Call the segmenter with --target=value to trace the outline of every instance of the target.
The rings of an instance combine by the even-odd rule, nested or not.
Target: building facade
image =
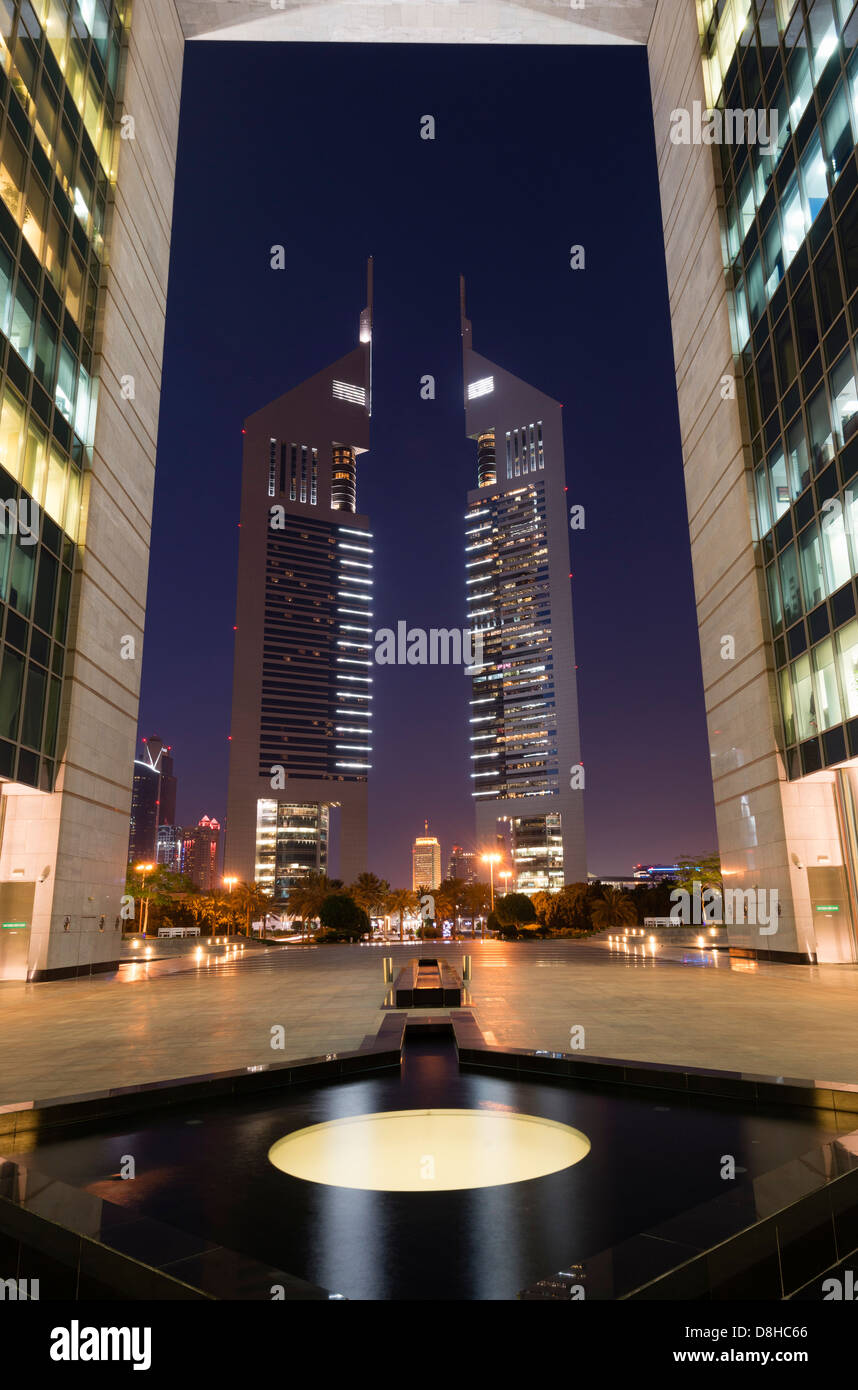
[[[174,762],[169,749],[160,738],[154,736],[144,740],[144,756],[134,761],[128,856],[128,863],[132,865],[141,862],[156,862],[160,844],[159,827],[174,822],[177,784],[174,772]]]
[[[367,779],[371,764],[373,538],[366,517],[357,512],[357,458],[368,450],[371,401],[372,274],[370,261],[367,307],[360,316],[357,346],[345,356],[249,417],[245,424],[225,870],[227,874],[258,883],[280,900],[307,871],[329,869],[331,810],[339,815],[339,876],[350,882],[367,868]]]
[[[468,883],[477,881],[479,876],[478,869],[478,857],[475,851],[467,851],[455,844],[452,848],[447,871],[447,877]]]
[[[468,491],[465,518],[468,627],[481,638],[481,656],[471,670],[470,730],[472,795],[476,808],[478,844],[487,848],[496,842],[499,820],[509,827],[516,888],[522,891],[555,890],[567,882],[586,880],[583,797],[570,580],[569,527],[560,404],[474,352],[462,285],[462,325],[466,431],[476,445],[476,487]]]
[[[424,835],[414,840],[412,851],[412,888],[415,892],[420,887],[437,888],[441,882],[441,851],[440,844],[436,837],[428,835],[428,822],[427,821]]]

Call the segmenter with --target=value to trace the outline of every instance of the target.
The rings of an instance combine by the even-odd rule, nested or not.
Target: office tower
[[[339,877],[349,882],[366,869],[367,823],[367,775],[371,766],[372,570],[373,543],[367,517],[357,512],[357,459],[368,449],[371,401],[372,265],[369,261],[368,306],[360,316],[358,345],[343,357],[251,415],[245,422],[225,871],[247,882],[257,881],[278,899],[307,871],[329,869],[330,808],[339,811]]]
[[[181,858],[182,827],[174,825],[158,825],[156,835],[157,841],[155,862],[160,866],[173,873],[179,873]]]
[[[439,840],[428,833],[428,820],[424,824],[424,835],[414,840],[412,852],[412,889],[416,891],[418,887],[438,888],[441,881],[441,852]]]
[[[196,826],[159,825],[157,829],[157,843],[156,862],[171,872],[186,876],[199,891],[208,892],[221,888],[221,879],[219,874],[220,824],[216,819],[203,816]]]
[[[220,842],[220,823],[215,819],[203,816],[196,826],[182,828],[180,832],[179,872],[188,878],[199,891],[209,892],[219,887],[218,863]]]
[[[476,807],[478,845],[498,854],[498,821],[510,823],[515,885],[521,891],[552,890],[587,876],[569,563],[568,521],[561,411],[558,402],[474,352],[462,281],[461,300],[466,432],[476,445],[476,486],[468,492],[465,518],[468,627],[483,640],[472,670],[472,693],[469,705],[472,794]]]
[[[452,849],[447,872],[447,878],[458,879],[467,883],[476,881],[478,877],[478,855],[473,851],[467,851],[455,844]]]
[[[773,923],[739,919],[728,929],[731,944],[796,962],[856,960],[858,661],[855,579],[858,564],[851,495],[858,472],[856,341],[858,326],[858,174],[854,149],[858,128],[858,19],[851,1],[737,0],[718,5],[701,0],[698,17],[690,4],[673,20],[661,4],[650,37],[657,139],[690,527],[720,853],[728,887],[777,897]],[[676,110],[696,103],[724,119],[718,143],[676,143]],[[765,119],[754,135],[742,113]]]
[[[0,38],[0,490],[3,524],[0,536],[0,773],[4,830],[0,850],[0,916],[20,916],[27,921],[27,975],[31,979],[90,972],[120,956],[119,908],[124,887],[134,753],[169,233],[169,183],[153,198],[157,163],[169,168],[170,155],[153,141],[133,152],[119,139],[122,101],[144,109],[140,44],[127,47],[126,6],[102,0],[67,7],[63,0],[19,1],[5,5]],[[143,5],[135,20],[148,64],[158,42],[170,62],[176,45]],[[158,105],[169,147],[175,141],[178,108],[167,99]]]
[[[132,798],[128,852],[128,863],[155,862],[159,843],[158,826],[171,823],[175,818],[176,780],[173,772],[174,762],[169,749],[158,736],[143,739],[144,749],[143,757],[135,760],[132,788]]]

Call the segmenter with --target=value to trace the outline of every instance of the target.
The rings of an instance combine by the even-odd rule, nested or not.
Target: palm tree
[[[414,908],[415,902],[415,895],[411,890],[402,889],[393,891],[389,894],[387,905],[390,911],[399,914],[400,941],[404,941],[404,918],[406,913]]]
[[[637,922],[637,911],[630,897],[618,889],[611,887],[604,887],[603,896],[594,900],[591,906],[591,918],[593,925],[600,929],[630,925]]]
[[[325,873],[312,871],[292,885],[287,896],[287,907],[290,914],[301,918],[306,934],[309,935],[309,922],[317,919],[323,903],[330,894],[342,888],[341,881],[329,879]]]
[[[362,872],[348,890],[352,898],[370,917],[383,915],[390,890],[389,883],[370,872]],[[372,936],[372,925],[369,932]]]
[[[234,907],[244,915],[245,929],[245,935],[251,937],[251,920],[254,915],[260,913],[266,914],[271,902],[270,895],[262,891],[256,883],[247,883],[241,882],[235,886],[232,896]]]

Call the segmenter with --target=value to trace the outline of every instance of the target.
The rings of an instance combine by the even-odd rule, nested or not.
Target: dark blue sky
[[[242,424],[245,416],[352,347],[364,298],[364,257],[375,255],[373,450],[359,462],[358,507],[372,518],[376,551],[375,626],[461,627],[464,620],[464,499],[475,478],[474,448],[464,437],[456,277],[466,274],[475,349],[563,402],[569,499],[586,507],[586,531],[573,533],[573,583],[590,871],[608,873],[716,846],[694,609],[646,56],[637,48],[218,44],[186,45],[140,727],[174,746],[181,822],[225,814]],[[446,857],[453,840],[474,848],[469,775],[467,681],[459,669],[377,667],[369,867],[401,884],[410,882],[410,843],[427,816]],[[286,271],[270,269],[270,246],[286,246]],[[570,245],[585,246],[586,270],[569,269]],[[420,400],[420,377],[436,377],[436,401]],[[423,114],[436,117],[435,142],[419,139]]]

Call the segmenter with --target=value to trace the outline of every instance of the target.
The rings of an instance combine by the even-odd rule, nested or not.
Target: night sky
[[[475,447],[464,437],[457,276],[466,274],[475,349],[564,403],[568,499],[586,508],[586,531],[572,533],[574,602],[590,872],[612,874],[716,847],[695,618],[646,56],[643,48],[211,43],[186,45],[140,723],[140,735],[159,733],[174,749],[180,823],[225,816],[242,418],[348,351],[355,344],[368,253],[375,256],[373,449],[358,462],[358,510],[369,514],[375,538],[375,626],[463,627],[465,493],[475,482]],[[426,816],[441,841],[444,868],[453,841],[475,849],[469,774],[468,683],[460,668],[376,667],[373,772],[370,787],[370,870],[410,886],[410,847]],[[286,246],[286,271],[270,269],[270,247]],[[586,270],[568,268],[572,244],[585,246]],[[419,139],[422,115],[436,117],[435,142]],[[420,377],[436,379],[436,400],[420,400]]]

